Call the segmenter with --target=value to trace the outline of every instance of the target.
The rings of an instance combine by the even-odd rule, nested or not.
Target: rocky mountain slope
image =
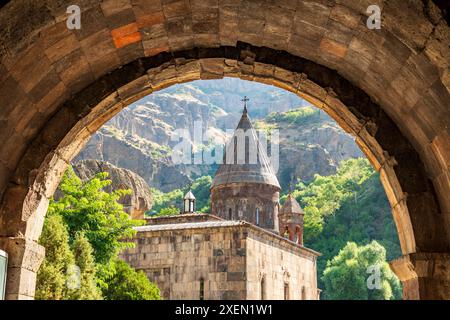
[[[283,189],[287,188],[292,189],[299,179],[306,182],[312,180],[315,174],[319,174],[323,176],[334,174],[340,161],[348,159],[362,156],[361,152],[351,137],[347,134],[324,112],[318,109],[311,107],[305,107],[280,113],[272,113],[264,119],[256,122],[256,127],[262,129],[269,130],[278,129],[279,135],[279,159],[280,164],[277,176]]]
[[[149,185],[165,192],[185,186],[198,177],[205,175],[213,175],[217,166],[205,165],[174,164],[172,160],[172,150],[180,141],[173,138],[173,133],[178,129],[187,129],[193,141],[194,125],[202,126],[203,132],[210,128],[210,141],[197,142],[191,141],[195,152],[209,145],[226,143],[226,130],[234,130],[241,115],[243,103],[240,101],[244,95],[250,96],[249,115],[255,122],[260,121],[261,125],[279,126],[281,139],[279,179],[283,187],[288,187],[296,182],[298,178],[309,181],[315,173],[326,175],[334,173],[340,160],[361,155],[351,137],[345,133],[322,111],[317,121],[298,123],[283,119],[270,118],[270,115],[286,113],[295,108],[302,108],[310,104],[291,93],[274,87],[252,82],[227,78],[222,80],[197,81],[173,86],[150,95],[125,109],[101,128],[91,139],[75,160],[95,159],[110,162],[116,166],[128,169],[140,175]],[[282,125],[283,120],[289,121]]]
[[[112,190],[123,189],[132,189],[132,194],[122,197],[119,202],[124,206],[124,210],[131,215],[132,218],[137,219],[143,218],[145,212],[151,209],[152,205],[152,196],[150,192],[150,188],[143,178],[132,171],[117,167],[107,162],[96,160],[85,160],[77,162],[73,166],[74,172],[83,180],[89,179],[99,172],[108,172],[112,183],[105,190],[109,192]]]

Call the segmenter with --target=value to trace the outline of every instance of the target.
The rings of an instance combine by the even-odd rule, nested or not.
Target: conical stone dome
[[[280,214],[297,214],[304,215],[304,213],[301,207],[295,198],[291,195],[293,194],[289,194],[285,202],[280,211]]]
[[[224,155],[223,162],[217,171],[212,184],[212,188],[233,183],[257,183],[271,185],[280,189],[280,185],[267,155],[258,138],[257,133],[252,124],[248,115],[246,107],[244,107],[244,111],[232,138],[231,138],[226,147],[226,151]]]

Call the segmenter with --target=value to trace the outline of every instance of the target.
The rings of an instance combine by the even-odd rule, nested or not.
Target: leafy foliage
[[[49,208],[49,213],[61,215],[68,228],[69,236],[72,242],[77,233],[82,231],[94,249],[95,262],[104,263],[117,255],[119,251],[130,246],[131,244],[122,240],[131,238],[136,234],[132,227],[142,225],[144,221],[131,220],[126,212],[123,211],[123,206],[117,202],[123,195],[130,194],[131,190],[117,190],[110,193],[103,191],[103,188],[111,184],[111,180],[106,179],[109,173],[99,173],[84,183],[76,175],[70,166],[61,182],[59,188],[63,195],[58,201],[52,201]]]
[[[78,232],[75,236],[72,246],[75,259],[75,263],[80,269],[79,280],[79,288],[71,295],[71,299],[78,300],[98,300],[102,298],[101,292],[97,286],[96,271],[96,267],[94,259],[94,252],[92,247],[88,240],[82,232]]]
[[[340,251],[338,255],[328,262],[323,274],[323,278],[325,298],[335,300],[389,300],[401,298],[401,287],[399,281],[390,269],[386,261],[386,250],[377,241],[373,241],[365,246],[358,246],[355,242],[350,242]]]
[[[335,175],[325,176],[315,175],[314,179],[308,185],[300,181],[292,193],[295,198],[299,201],[305,212],[305,221],[306,227],[310,236],[316,236],[321,232],[323,225],[323,219],[328,216],[334,215],[344,201],[354,196],[355,192],[360,191],[363,183],[375,173],[368,162],[369,161],[361,159],[351,159],[341,162],[339,169]],[[280,199],[283,203],[287,195],[283,195]]]
[[[69,244],[69,235],[61,216],[49,214],[45,220],[39,243],[46,248],[46,253],[45,258],[38,272],[36,286],[35,298],[39,300],[44,299],[59,300],[70,298],[70,292],[66,284],[68,277],[67,272],[70,266],[74,264],[75,260]]]
[[[318,108],[307,106],[308,107],[303,107],[291,110],[284,112],[273,112],[266,117],[266,121],[269,123],[288,123],[294,125],[301,125],[318,121],[320,121],[321,112]]]
[[[108,285],[104,288],[103,292],[105,300],[160,300],[160,289],[154,284],[149,282],[146,274],[142,271],[136,271],[123,261],[117,259],[111,262],[111,266],[114,272],[110,272],[106,275],[105,273],[103,279]]]
[[[178,214],[182,208],[184,195],[189,191],[189,186],[182,189],[176,189],[167,193],[164,193],[152,187],[151,192],[153,196],[154,204],[151,212],[155,215],[171,215]],[[196,198],[196,211],[201,212],[209,212],[210,208],[210,190],[212,182],[211,176],[202,176],[194,181],[190,187],[192,192]]]
[[[324,177],[317,176],[308,186],[301,184],[294,194],[304,209],[305,213],[305,245],[320,252],[322,256],[318,258],[318,273],[322,274],[326,266],[327,261],[332,259],[350,240],[360,245],[364,245],[376,240],[386,248],[388,261],[401,255],[400,247],[395,225],[391,213],[390,206],[380,182],[378,173],[374,171],[366,159],[352,159],[341,162],[340,167],[335,175]],[[318,286],[323,287],[320,277]]]
[[[151,213],[155,215],[170,215],[179,213],[181,209],[182,201],[184,194],[182,189],[176,189],[166,193],[160,191],[160,190],[151,187],[151,192],[153,199],[153,205]]]
[[[38,274],[36,293],[36,299],[97,299],[114,297],[128,299],[159,299],[159,292],[156,286],[149,281],[145,274],[136,273],[132,268],[117,259],[117,255],[121,250],[133,246],[126,239],[132,237],[135,233],[132,226],[143,225],[143,221],[131,220],[117,201],[123,196],[131,191],[119,190],[108,193],[102,189],[112,183],[107,179],[107,173],[101,173],[86,181],[81,181],[70,167],[63,177],[59,187],[60,198],[56,201],[51,200],[40,241],[47,251],[46,257]],[[117,286],[117,279],[121,279],[126,285]],[[76,266],[74,275],[72,266]]]

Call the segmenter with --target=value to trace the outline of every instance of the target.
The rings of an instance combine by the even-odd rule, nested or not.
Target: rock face
[[[319,111],[319,118],[307,123],[300,125],[287,123],[283,121],[275,123],[279,129],[280,138],[279,153],[280,157],[279,162],[279,169],[277,175],[283,189],[291,188],[296,184],[298,179],[305,181],[313,179],[315,174],[319,174],[325,176],[334,174],[340,161],[357,157],[363,157],[363,155],[351,136],[347,134],[327,115],[323,111]]]
[[[73,164],[73,168],[76,174],[83,180],[88,179],[100,172],[108,172],[112,183],[104,190],[109,191],[120,189],[131,189],[133,194],[122,197],[119,202],[124,206],[124,210],[134,219],[143,219],[145,212],[151,209],[152,205],[152,196],[150,192],[150,188],[143,178],[129,170],[117,167],[107,162],[96,160],[84,160]]]

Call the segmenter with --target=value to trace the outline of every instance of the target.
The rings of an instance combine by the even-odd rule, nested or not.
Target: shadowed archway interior
[[[232,77],[272,84],[298,94],[332,116],[342,128],[356,137],[356,141],[380,175],[391,205],[404,256],[390,264],[404,285],[404,297],[409,299],[450,298],[450,180],[449,176],[450,142],[449,124],[450,54],[450,30],[441,9],[431,1],[374,1],[382,10],[382,29],[370,30],[366,27],[367,1],[265,1],[249,0],[215,1],[132,0],[128,1],[81,1],[81,30],[67,30],[65,9],[72,3],[61,1],[29,2],[19,0],[10,2],[0,9],[0,95],[1,99],[0,130],[0,248],[10,253],[7,299],[33,298],[36,273],[44,255],[44,249],[37,244],[48,203],[67,165],[93,133],[124,107],[150,93],[173,84],[195,80]]]

